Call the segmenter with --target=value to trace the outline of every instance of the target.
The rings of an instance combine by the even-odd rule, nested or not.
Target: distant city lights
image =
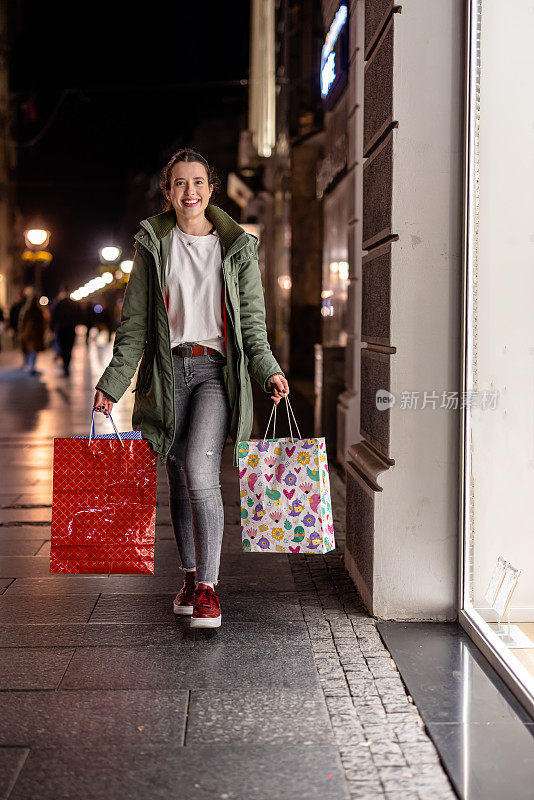
[[[329,266],[330,273],[337,273],[337,274],[341,280],[348,280],[349,272],[349,266],[348,262],[344,261],[337,262],[331,262]]]
[[[44,296],[41,296],[39,302],[41,306],[44,306],[48,305],[49,301],[48,297]]]
[[[338,273],[341,280],[348,280],[349,274],[349,266],[348,262],[344,261],[340,261],[339,266]]]
[[[130,274],[133,266],[133,261],[131,260],[123,260],[120,265],[121,268],[124,274]]]
[[[281,289],[288,290],[292,287],[292,282],[290,276],[286,275],[283,275],[278,277],[278,283]]]
[[[123,271],[119,269],[113,273],[110,271],[106,271],[102,274],[90,280],[85,284],[74,291],[69,295],[73,300],[78,301],[86,298],[93,294],[102,290],[111,285],[123,284],[128,281],[128,275],[124,275]]]
[[[330,299],[326,299],[322,301],[321,314],[323,317],[330,316],[334,316],[334,305]]]

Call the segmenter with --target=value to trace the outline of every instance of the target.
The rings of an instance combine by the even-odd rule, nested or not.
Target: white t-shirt
[[[200,237],[187,234],[176,225],[172,229],[165,274],[167,309],[170,327],[171,347],[181,343],[190,343],[194,342],[211,347],[226,355],[223,318],[222,313],[222,294],[223,280],[220,241],[216,232]]]

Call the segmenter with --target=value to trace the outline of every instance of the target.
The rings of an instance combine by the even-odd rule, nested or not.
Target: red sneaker
[[[183,584],[173,603],[173,610],[176,615],[191,615],[193,612],[193,608],[195,589],[195,581],[196,571],[185,571],[185,576]]]
[[[199,583],[194,596],[194,608],[191,620],[191,627],[215,628],[221,626],[221,615],[219,599],[217,595],[212,587],[203,583]]]

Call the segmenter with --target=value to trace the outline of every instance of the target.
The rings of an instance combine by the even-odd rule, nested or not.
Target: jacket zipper
[[[165,268],[160,261],[163,288],[159,290],[161,291],[166,313],[167,328],[167,334],[169,350],[171,357],[170,361],[172,374],[172,408],[174,433],[173,440],[169,446],[165,454],[165,458],[168,454],[173,444],[176,432],[176,411],[175,404],[174,381],[174,363],[172,357],[172,353],[170,333],[170,327],[168,315],[168,302],[166,281],[165,272]],[[158,365],[161,375],[161,366],[159,349],[157,348]]]

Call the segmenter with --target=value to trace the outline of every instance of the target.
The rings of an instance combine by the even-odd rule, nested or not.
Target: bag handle
[[[288,418],[290,433],[290,437],[292,440],[294,439],[291,424],[291,420],[289,414],[290,410],[294,420],[298,435],[299,440],[301,437],[302,439],[294,413],[287,395],[284,395],[284,399],[286,400],[286,407]],[[273,434],[273,438],[275,438],[276,414],[276,409],[277,403],[273,403],[273,407],[268,421],[266,430],[265,435],[263,438],[263,443],[265,443],[265,439],[267,438],[267,434],[272,416],[274,410]]]
[[[90,445],[92,440],[95,436],[95,428],[94,421],[95,409],[93,406],[91,425],[89,438],[88,445]],[[111,413],[108,410],[108,415],[110,419],[114,429],[116,435],[121,443],[122,447],[124,447],[124,443],[121,437],[113,420]]]

